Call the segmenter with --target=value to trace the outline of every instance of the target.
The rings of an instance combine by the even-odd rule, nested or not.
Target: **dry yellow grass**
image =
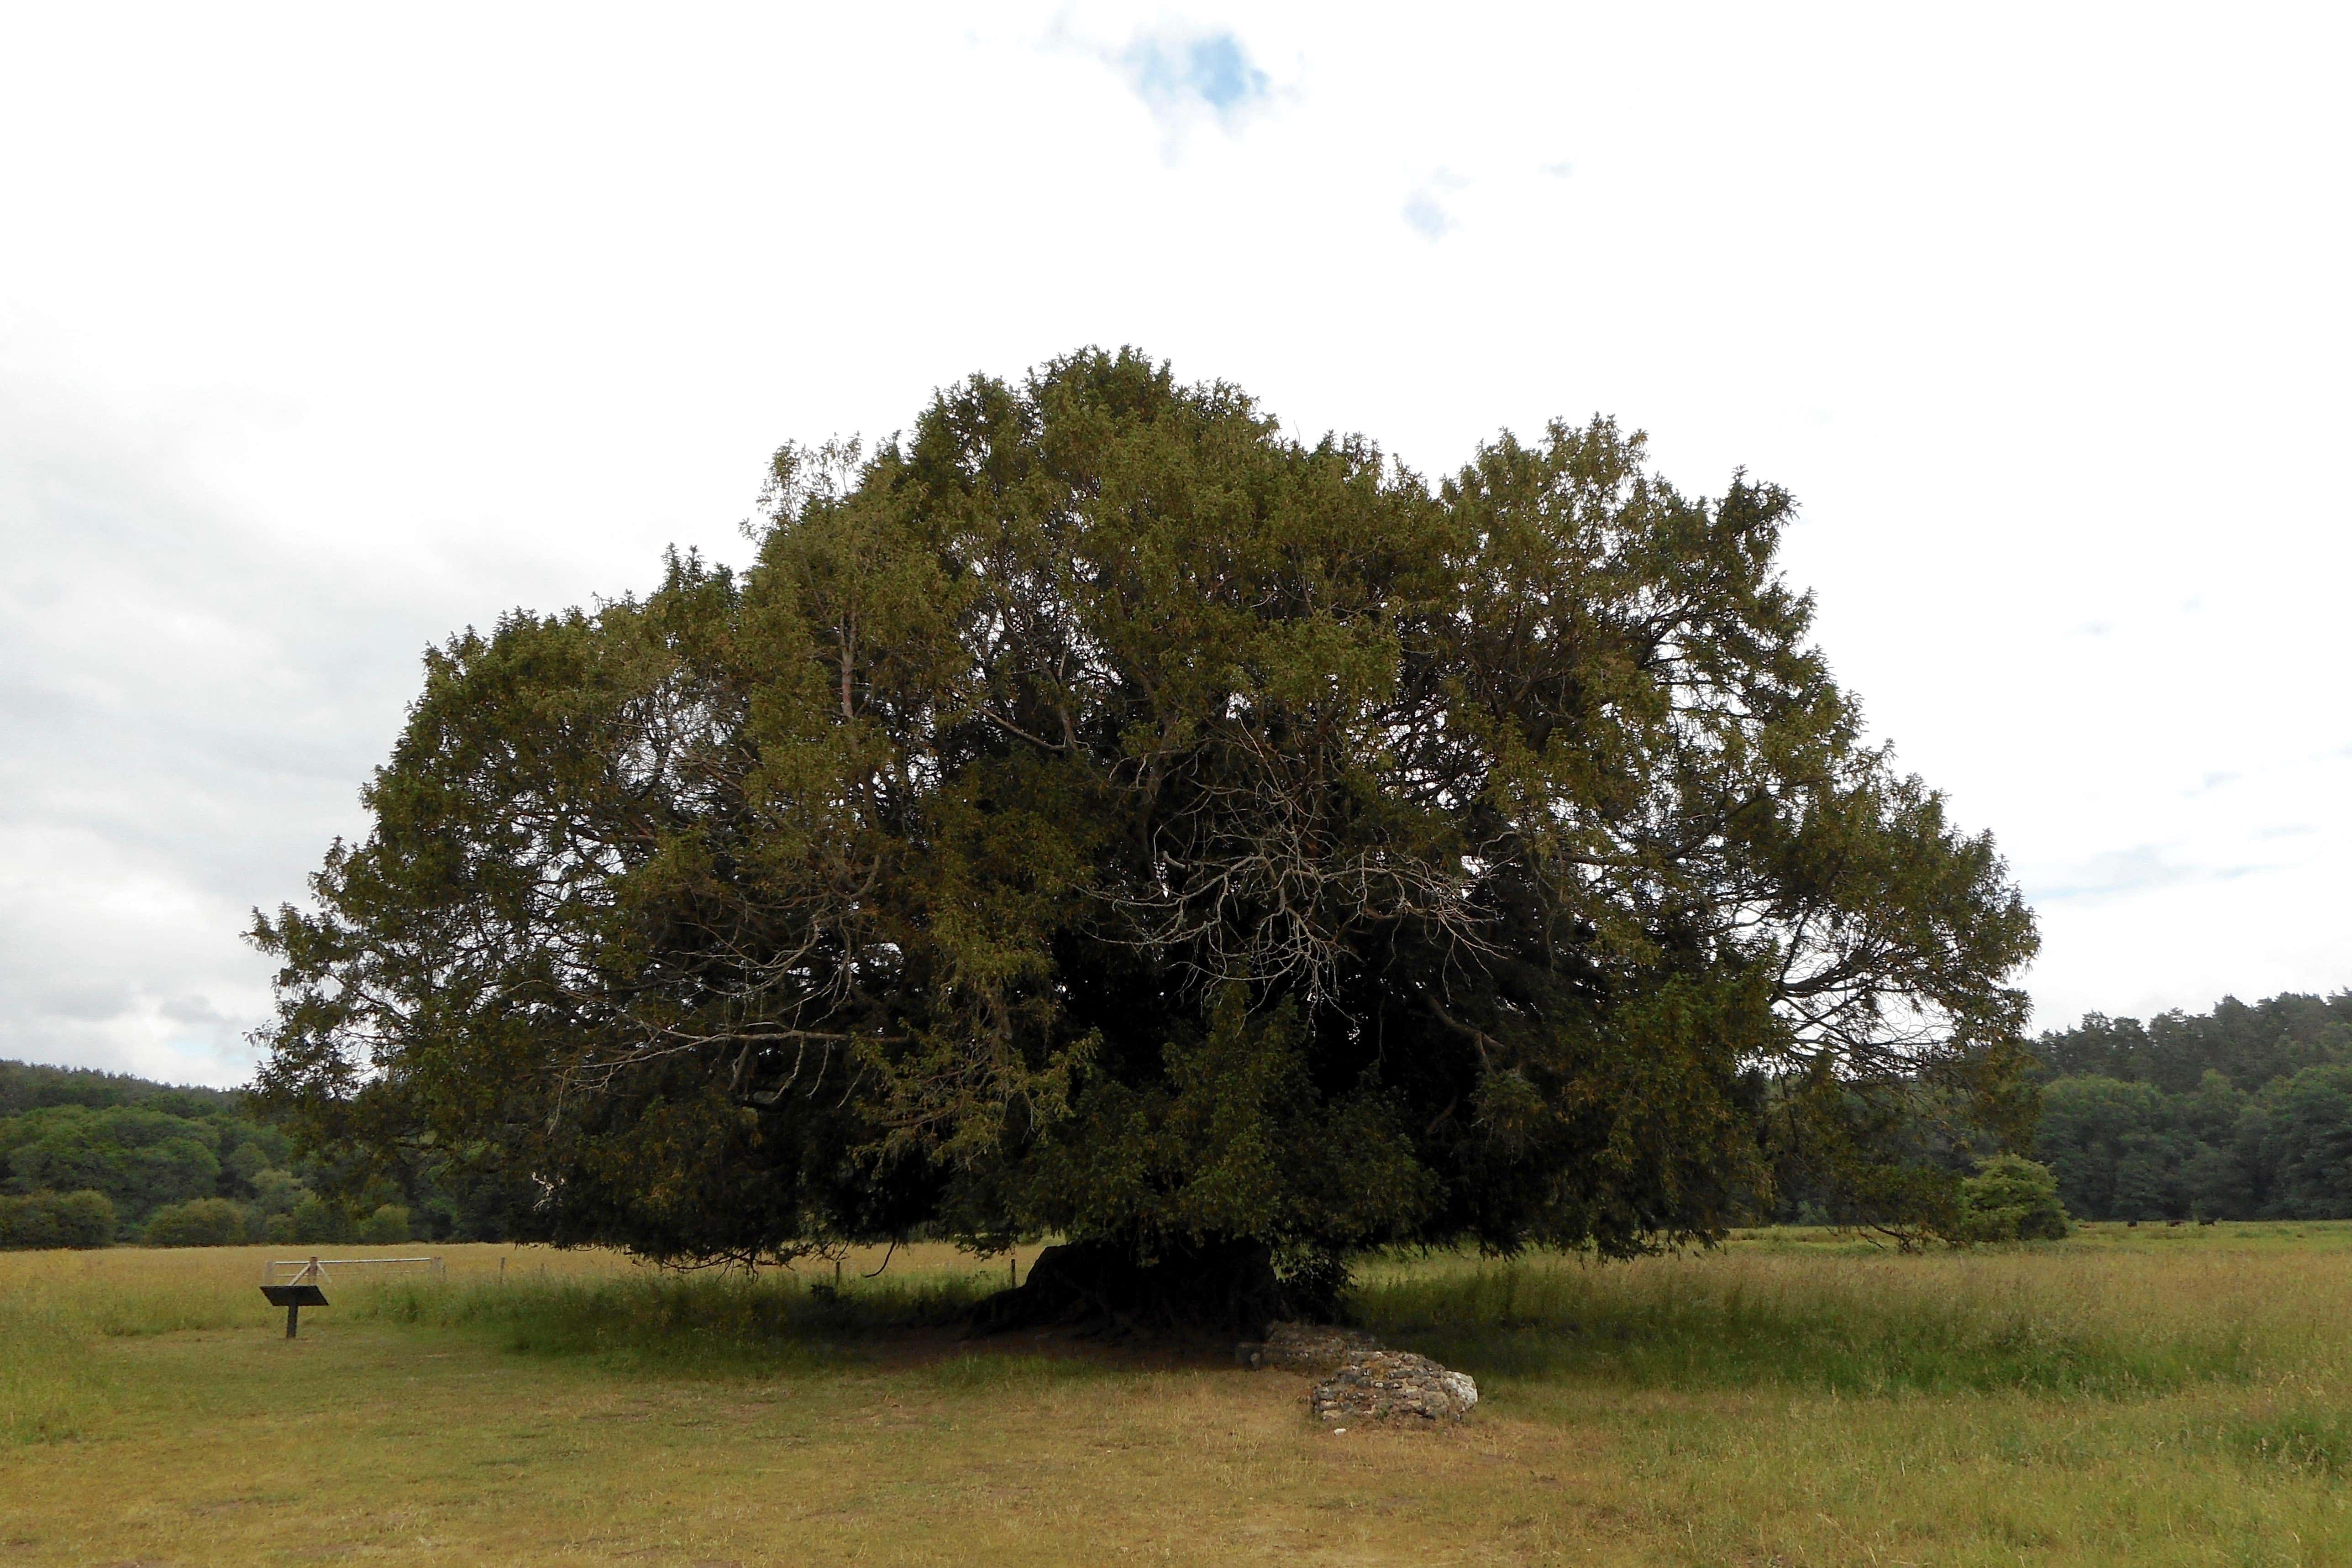
[[[1487,1397],[1469,1427],[1442,1433],[1318,1432],[1304,1416],[1306,1379],[1181,1356],[999,1342],[977,1347],[811,1310],[798,1283],[665,1282],[612,1255],[451,1248],[446,1285],[339,1283],[291,1344],[256,1291],[260,1251],[0,1256],[0,1563],[2322,1563],[2352,1561],[2352,1420],[2345,1386],[2352,1227],[2106,1234],[2036,1250],[1904,1258],[1782,1237],[1739,1240],[1720,1253],[1622,1266],[1404,1260],[1370,1271],[1363,1303],[1391,1337],[1479,1372]],[[850,1292],[943,1289],[1003,1269],[923,1248]]]

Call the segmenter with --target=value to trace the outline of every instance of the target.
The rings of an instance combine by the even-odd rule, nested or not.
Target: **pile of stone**
[[[1330,1374],[1311,1391],[1310,1407],[1317,1419],[1332,1425],[1357,1420],[1426,1422],[1465,1419],[1479,1397],[1474,1380],[1416,1354],[1384,1350],[1372,1336],[1352,1330],[1297,1323],[1276,1323],[1263,1342],[1248,1342],[1237,1347],[1237,1359],[1252,1368],[1282,1368]]]
[[[1253,1369],[1286,1369],[1314,1372],[1333,1371],[1353,1357],[1381,1348],[1378,1339],[1360,1331],[1317,1324],[1278,1322],[1272,1325],[1264,1342],[1244,1342],[1236,1347],[1237,1361]]]
[[[1328,1424],[1357,1419],[1439,1421],[1464,1421],[1479,1398],[1474,1379],[1418,1354],[1402,1352],[1369,1351],[1349,1361],[1312,1391],[1310,1402],[1315,1417]]]

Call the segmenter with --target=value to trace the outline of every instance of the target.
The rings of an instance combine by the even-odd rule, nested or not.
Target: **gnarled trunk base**
[[[983,1335],[1018,1329],[1060,1327],[1202,1333],[1261,1339],[1273,1322],[1293,1316],[1328,1317],[1337,1293],[1321,1277],[1286,1281],[1276,1272],[1270,1249],[1261,1243],[1213,1240],[1165,1251],[1150,1265],[1139,1265],[1128,1249],[1100,1242],[1052,1246],[1039,1255],[1024,1284],[986,1298],[971,1310],[971,1333]]]

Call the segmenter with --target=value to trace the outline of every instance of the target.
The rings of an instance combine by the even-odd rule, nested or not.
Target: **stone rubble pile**
[[[1351,1419],[1459,1421],[1465,1419],[1479,1397],[1474,1379],[1413,1353],[1370,1351],[1353,1358],[1313,1390],[1310,1402],[1314,1415],[1326,1424]]]
[[[1331,1371],[1354,1356],[1381,1348],[1378,1339],[1360,1331],[1317,1324],[1278,1322],[1271,1326],[1264,1342],[1244,1342],[1236,1347],[1236,1360],[1253,1369],[1288,1369],[1305,1371]]]
[[[1263,1342],[1248,1342],[1237,1347],[1237,1360],[1253,1368],[1282,1368],[1330,1374],[1311,1391],[1310,1406],[1316,1418],[1329,1425],[1351,1420],[1462,1421],[1478,1400],[1475,1380],[1416,1354],[1384,1350],[1373,1337],[1358,1331],[1309,1324],[1276,1323]]]

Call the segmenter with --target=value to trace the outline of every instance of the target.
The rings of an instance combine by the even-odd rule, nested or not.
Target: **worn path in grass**
[[[1565,1264],[1506,1270],[1441,1260],[1378,1271],[1366,1307],[1483,1375],[1488,1396],[1471,1427],[1444,1433],[1317,1432],[1303,1415],[1306,1379],[1174,1357],[839,1330],[805,1316],[759,1320],[780,1299],[701,1281],[659,1286],[607,1258],[524,1254],[499,1288],[490,1249],[457,1252],[446,1287],[347,1288],[289,1344],[252,1289],[255,1258],[229,1252],[0,1259],[0,1322],[29,1354],[0,1399],[47,1412],[0,1451],[0,1563],[2352,1563],[2342,1332],[2352,1228],[2163,1239],[2097,1236],[2043,1253],[1904,1260],[1754,1240],[1712,1257],[1596,1271]],[[907,1261],[944,1279],[962,1266],[944,1254]]]

